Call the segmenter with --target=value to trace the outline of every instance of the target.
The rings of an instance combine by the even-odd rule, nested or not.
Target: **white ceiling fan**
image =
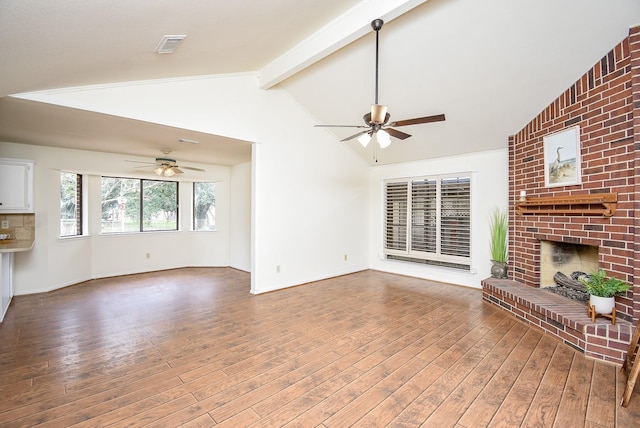
[[[182,169],[202,172],[206,171],[204,169],[186,166],[182,165],[178,165],[176,160],[168,157],[171,152],[169,149],[163,149],[162,152],[164,156],[155,158],[155,162],[150,162],[128,161],[129,162],[140,163],[146,165],[137,167],[135,168],[152,168],[155,174],[164,177],[170,177],[175,175],[184,173]]]

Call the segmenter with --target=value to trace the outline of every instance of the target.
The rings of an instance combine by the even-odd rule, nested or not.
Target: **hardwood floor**
[[[635,391],[627,409],[618,405],[626,380],[616,366],[591,360],[553,338],[527,326],[481,299],[481,291],[384,273],[367,271],[258,296],[249,294],[249,274],[226,268],[191,268],[91,281],[50,293],[16,297],[0,327],[0,427],[92,427],[107,426],[204,427],[208,426],[251,427],[383,427],[632,427],[640,424],[640,392]]]

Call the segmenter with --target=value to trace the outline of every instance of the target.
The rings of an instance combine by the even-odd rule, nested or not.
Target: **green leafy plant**
[[[507,242],[508,220],[507,212],[496,207],[491,214],[490,223],[490,236],[491,234],[490,245],[491,259],[498,262],[506,263],[507,257]]]
[[[600,297],[614,297],[618,294],[624,293],[630,289],[630,286],[625,282],[619,279],[612,277],[608,277],[603,269],[599,269],[588,276],[579,278],[579,280],[585,287],[589,294]]]

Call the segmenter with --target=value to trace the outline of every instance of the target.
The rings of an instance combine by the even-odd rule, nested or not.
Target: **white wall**
[[[230,236],[231,236],[229,252],[230,254],[230,260],[229,265],[237,269],[249,272],[251,271],[251,166],[251,162],[241,164],[231,167],[230,206]]]
[[[252,163],[216,169],[211,178],[219,182],[219,231],[214,234],[176,232],[171,234],[172,247],[162,250],[167,233],[118,237],[94,236],[88,240],[62,240],[57,239],[58,205],[57,169],[121,173],[124,164],[122,156],[4,144],[2,156],[36,160],[36,248],[17,258],[16,283],[21,293],[50,289],[93,277],[115,275],[187,265],[231,266],[252,272],[251,293],[261,293],[369,268],[475,287],[490,273],[488,217],[492,206],[507,206],[507,152],[503,150],[371,168],[327,130],[312,127],[317,122],[282,89],[259,90],[255,74],[153,82],[137,85],[89,88],[46,95],[47,101],[117,115],[124,102],[129,117],[253,141]],[[473,171],[472,230],[472,273],[463,273],[454,270],[378,259],[382,249],[382,181],[386,178]],[[173,105],[190,106],[176,111]],[[153,253],[150,259],[143,258],[147,252]],[[181,198],[188,195],[181,190]],[[161,102],[170,98],[172,103]]]
[[[126,159],[144,161],[149,159],[78,150],[64,149],[0,142],[0,152],[3,156],[35,160],[34,189],[34,201],[36,224],[36,237],[33,251],[16,253],[14,294],[25,294],[47,291],[95,278],[188,266],[229,266],[230,199],[229,195],[230,173],[229,167],[193,164],[203,168],[207,172],[180,178],[180,230],[137,234],[100,235],[100,175],[110,175],[158,179],[152,172],[146,173],[133,169]],[[59,239],[59,220],[60,170],[81,173],[86,177],[86,192],[89,236]],[[214,232],[190,232],[192,182],[194,178],[200,181],[210,180],[219,182],[216,187],[216,217],[218,230]]]
[[[147,82],[141,85],[120,85],[51,92],[42,96],[42,101],[211,133],[255,142],[251,165],[251,191],[243,191],[248,175],[248,165],[235,167],[223,180],[234,191],[228,214],[234,235],[214,247],[208,261],[246,269],[250,262],[253,293],[260,293],[368,268],[368,217],[369,213],[368,166],[326,130],[314,128],[315,121],[282,89],[259,90],[256,75],[234,75]],[[139,255],[147,252],[147,245],[154,248],[159,244],[153,236],[142,241],[135,235],[122,241],[133,253],[128,257],[113,254],[121,242],[108,237],[102,238],[88,250],[75,248],[75,244],[56,243],[54,230],[42,230],[47,226],[40,225],[37,233],[46,237],[47,242],[39,245],[29,257],[33,262],[22,260],[18,266],[33,267],[38,273],[22,273],[19,283],[23,292],[35,291],[38,278],[44,277],[51,251],[63,248],[70,253],[83,255],[78,262],[92,266],[76,276],[62,271],[56,283],[61,285],[95,273],[106,275],[152,270],[156,259],[140,260]],[[53,168],[72,168],[64,155],[45,161],[39,152],[37,172]],[[47,218],[52,225],[56,216],[37,205],[36,218]],[[120,269],[110,269],[98,261],[112,254]],[[121,162],[121,156],[101,155],[95,169],[102,168],[107,160]],[[170,264],[176,254],[164,252],[157,264]],[[247,205],[251,208],[251,226],[245,226],[246,210]],[[64,254],[55,255],[57,263],[72,263]],[[248,229],[251,237],[251,257],[246,257]],[[20,158],[35,158],[18,149]],[[58,193],[50,183],[46,191]],[[192,245],[194,239],[190,235],[186,246]],[[177,240],[178,248],[183,248],[184,242]],[[57,198],[50,195],[49,205]],[[230,185],[231,177],[239,182]],[[185,106],[176,111],[175,105]],[[83,166],[83,159],[76,163]]]
[[[368,244],[368,166],[349,149],[326,130],[312,127],[316,122],[294,102],[283,90],[269,90],[258,101],[262,109],[275,108],[278,114],[268,119],[273,122],[264,124],[259,142],[254,149],[254,186],[253,196],[255,233],[253,242],[254,256],[252,292],[258,293],[344,274],[368,268],[367,252]]]
[[[372,169],[370,181],[370,215],[372,220],[370,226],[371,245],[369,249],[370,265],[372,269],[479,288],[481,280],[490,276],[489,233],[489,217],[493,207],[508,207],[508,160],[507,149],[408,163],[376,167]],[[472,272],[463,272],[448,268],[423,265],[392,260],[382,260],[383,244],[382,238],[383,230],[383,179],[450,173],[456,172],[473,172],[471,213],[472,229],[471,244]]]

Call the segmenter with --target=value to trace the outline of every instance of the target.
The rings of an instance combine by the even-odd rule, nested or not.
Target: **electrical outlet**
[[[3,220],[1,223],[1,228],[3,229],[7,229],[9,228],[9,224],[8,220]]]
[[[276,273],[280,273],[280,265],[277,265],[276,268]]]
[[[344,261],[347,261],[348,259],[348,255],[346,254],[344,254]]]
[[[148,260],[151,256],[151,254],[150,253],[146,253],[146,257]]]

